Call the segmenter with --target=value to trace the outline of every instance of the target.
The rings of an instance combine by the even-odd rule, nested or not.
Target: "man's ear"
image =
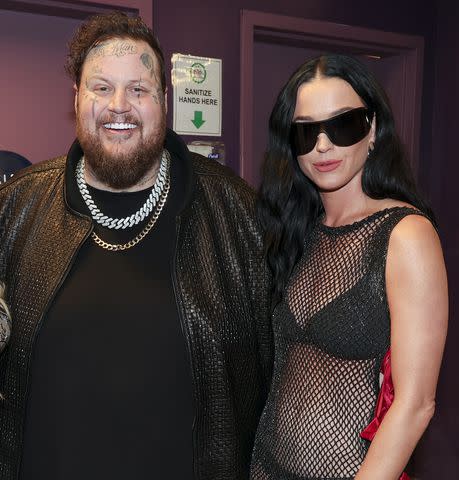
[[[74,96],[74,107],[75,113],[77,113],[78,107],[78,88],[76,84],[74,82],[73,88],[75,93]]]

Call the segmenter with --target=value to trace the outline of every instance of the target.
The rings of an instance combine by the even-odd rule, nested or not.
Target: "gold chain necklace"
[[[111,244],[103,240],[93,231],[91,237],[98,246],[104,249],[115,252],[118,251],[123,251],[131,248],[138,244],[144,237],[148,234],[155,224],[162,210],[167,199],[168,194],[170,189],[170,178],[168,174],[166,184],[162,195],[156,209],[153,214],[151,218],[143,230],[133,239],[126,243],[122,244]]]

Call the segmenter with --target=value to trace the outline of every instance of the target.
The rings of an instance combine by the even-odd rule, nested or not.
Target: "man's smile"
[[[104,122],[103,127],[108,130],[113,130],[122,131],[131,130],[137,128],[137,125],[132,123],[105,123]]]

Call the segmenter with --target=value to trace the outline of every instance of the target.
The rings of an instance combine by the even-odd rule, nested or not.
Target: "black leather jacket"
[[[176,299],[190,353],[195,401],[194,446],[194,468],[196,480],[236,480],[248,478],[249,463],[257,423],[267,395],[272,365],[272,341],[269,310],[269,277],[262,256],[261,238],[254,216],[254,194],[248,186],[228,169],[190,152],[175,133],[168,131],[165,147],[180,160],[187,179],[186,201],[177,219],[177,239],[173,277]],[[7,286],[7,297],[13,320],[11,340],[0,360],[0,391],[3,395],[0,405],[0,479],[17,480],[20,467],[31,358],[34,342],[42,320],[66,276],[79,249],[91,233],[93,227],[91,218],[76,211],[69,202],[68,188],[72,188],[75,165],[82,152],[76,141],[68,155],[34,165],[19,173],[0,187],[0,278]]]

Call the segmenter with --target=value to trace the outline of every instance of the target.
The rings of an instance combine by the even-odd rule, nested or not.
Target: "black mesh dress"
[[[360,438],[360,433],[372,419],[379,390],[379,372],[382,360],[390,344],[390,321],[385,286],[385,265],[390,234],[395,225],[407,215],[419,212],[410,208],[395,207],[380,211],[360,221],[342,227],[328,227],[319,223],[312,232],[287,287],[283,302],[276,307],[273,316],[276,354],[273,381],[269,397],[259,425],[252,462],[251,480],[326,480],[354,478],[367,452],[370,443]]]

